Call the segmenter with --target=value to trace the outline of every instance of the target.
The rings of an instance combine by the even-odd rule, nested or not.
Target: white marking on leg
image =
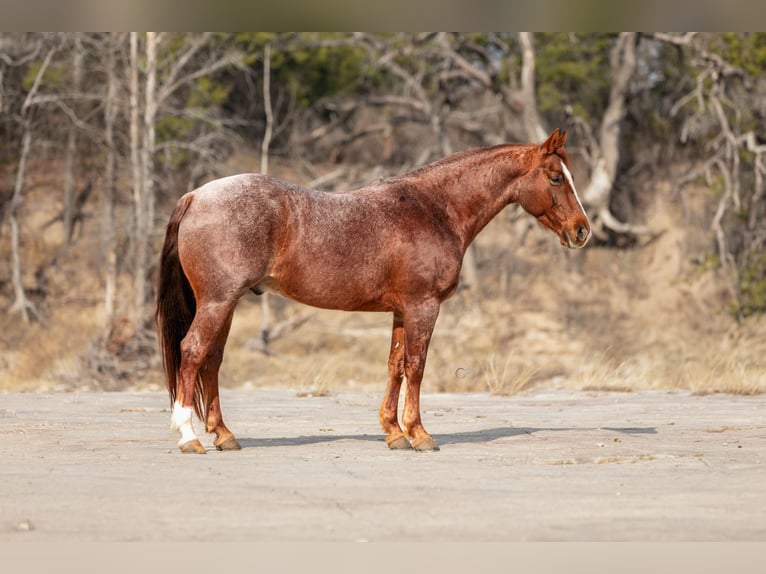
[[[179,446],[196,439],[197,437],[193,430],[192,423],[192,409],[189,407],[184,407],[177,401],[175,401],[173,408],[171,419],[171,429],[176,430],[180,430],[182,436],[178,443]]]

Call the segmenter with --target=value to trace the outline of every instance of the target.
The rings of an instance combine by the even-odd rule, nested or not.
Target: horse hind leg
[[[206,419],[205,424],[206,432],[216,434],[214,445],[218,451],[234,450],[240,450],[240,445],[233,434],[224,423],[220,403],[218,377],[221,364],[223,360],[223,354],[231,323],[233,311],[226,321],[225,325],[201,370],[201,376],[204,390]]]
[[[181,431],[181,438],[178,443],[179,449],[184,453],[201,454],[205,454],[206,450],[199,440],[193,429],[192,422],[192,410],[191,406],[183,406],[183,400],[177,399],[174,404],[171,419],[171,429]]]
[[[205,390],[206,408],[206,432],[216,434],[214,445],[218,451],[240,450],[240,445],[233,434],[224,423],[221,410],[218,383],[218,375],[223,356],[225,336],[222,336],[221,340],[204,365],[202,377]]]
[[[216,446],[232,450],[239,446],[233,435],[223,423],[218,396],[218,372],[223,356],[223,349],[230,327],[236,300],[232,302],[200,304],[189,330],[181,344],[182,353],[179,385],[171,419],[172,427],[182,432],[178,447],[182,452],[202,454],[206,452],[192,428],[192,409],[196,403],[199,414],[205,418],[206,429],[217,433]]]

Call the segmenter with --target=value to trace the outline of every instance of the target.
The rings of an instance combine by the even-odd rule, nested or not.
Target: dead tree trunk
[[[31,132],[30,121],[27,117],[24,122],[24,127],[20,154],[13,194],[10,205],[11,246],[12,252],[12,279],[15,301],[10,309],[11,313],[20,312],[25,323],[30,323],[30,312],[37,317],[36,308],[27,297],[23,284],[22,261],[20,250],[19,210],[22,203],[22,195],[25,183],[27,159],[31,145]]]
[[[132,176],[134,217],[132,233],[133,261],[133,307],[131,315],[132,325],[136,326],[141,316],[145,299],[145,282],[143,278],[143,265],[145,261],[145,244],[142,244],[142,237],[145,237],[145,213],[143,209],[143,186],[144,180],[140,152],[139,129],[139,72],[138,49],[138,33],[130,32],[130,72],[129,77],[130,139],[131,172]]]
[[[270,80],[271,52],[271,44],[267,42],[264,48],[263,73],[263,95],[266,124],[261,147],[261,163],[260,170],[262,174],[267,175],[268,171],[269,152],[272,134],[273,124],[273,115],[271,103]],[[262,351],[266,354],[270,353],[268,346],[271,338],[270,325],[270,309],[269,292],[262,293],[261,306],[262,311],[261,332],[261,337]]]
[[[154,166],[155,144],[156,140],[155,133],[155,127],[157,112],[157,34],[153,32],[146,32],[146,77],[143,131],[142,160],[143,175],[144,181],[143,187],[145,211],[146,253],[147,258],[150,251],[150,242],[154,224],[155,201],[154,192],[154,179],[155,173]],[[146,284],[146,272],[149,260],[144,260],[144,276]]]
[[[270,83],[271,49],[271,44],[267,42],[264,47],[263,76],[263,94],[265,118],[265,129],[261,147],[261,165],[260,170],[262,174],[267,175],[268,173],[269,153],[273,128],[273,114],[271,102]]]
[[[68,129],[65,159],[64,188],[63,213],[62,217],[64,229],[64,241],[67,246],[71,245],[75,215],[75,193],[76,177],[77,143],[78,127],[72,124]],[[75,94],[79,94],[81,90],[83,69],[84,52],[81,33],[74,33],[74,50],[72,64],[72,89]]]
[[[142,196],[140,205],[141,217],[140,234],[138,240],[139,245],[135,280],[138,287],[136,294],[136,303],[134,327],[137,331],[143,328],[147,318],[146,307],[149,297],[149,292],[147,279],[151,250],[151,240],[154,222],[155,201],[154,196],[154,163],[155,141],[155,125],[157,110],[156,96],[157,46],[156,32],[146,32],[146,74],[144,95],[143,138],[141,149],[141,165],[143,181],[141,187]]]
[[[619,35],[610,53],[610,65],[612,81],[608,104],[602,118],[597,142],[598,148],[592,152],[591,178],[582,195],[583,200],[592,215],[594,234],[604,239],[607,228],[617,233],[644,234],[649,232],[648,228],[621,222],[611,213],[610,206],[611,194],[615,184],[620,155],[620,144],[623,120],[626,114],[630,83],[635,73],[637,66],[636,50],[639,38],[636,32],[624,32]]]
[[[115,54],[117,34],[110,34],[107,44],[106,64],[107,80],[106,92],[104,104],[104,124],[105,128],[104,137],[106,149],[106,160],[104,182],[104,218],[103,222],[104,236],[104,246],[106,253],[104,307],[104,328],[105,338],[109,337],[114,322],[117,291],[117,249],[114,208],[116,191],[116,158],[114,136],[114,128],[116,113],[117,78],[115,72],[116,61]]]
[[[12,281],[15,300],[9,311],[12,313],[19,312],[26,324],[30,322],[30,313],[39,319],[36,308],[27,297],[23,281],[19,218],[25,184],[26,172],[26,165],[32,142],[32,123],[31,116],[35,97],[45,73],[57,49],[52,48],[48,52],[22,105],[20,114],[22,119],[23,129],[22,141],[13,194],[11,198],[10,207],[11,246],[12,254]]]
[[[538,111],[536,92],[536,59],[534,45],[533,34],[528,32],[520,32],[519,38],[522,49],[521,87],[518,97],[522,107],[521,113],[522,121],[528,140],[532,142],[543,142],[548,136]]]
[[[156,95],[156,34],[149,31],[146,35],[145,50],[145,81],[143,95],[143,116],[140,120],[140,99],[138,37],[136,33],[130,33],[130,132],[132,172],[134,192],[134,250],[132,323],[134,332],[138,332],[143,329],[146,318],[146,306],[148,299],[147,270],[149,261],[150,243],[154,209],[153,186],[153,159],[155,143]]]

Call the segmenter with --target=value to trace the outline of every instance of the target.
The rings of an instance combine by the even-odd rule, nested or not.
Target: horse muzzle
[[[591,235],[591,231],[588,225],[578,225],[572,230],[563,230],[561,237],[561,244],[571,249],[581,248],[587,243]]]

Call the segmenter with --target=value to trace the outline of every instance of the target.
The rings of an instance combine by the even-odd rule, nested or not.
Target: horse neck
[[[507,205],[518,200],[519,188],[513,183],[529,170],[528,156],[536,146],[530,145],[508,144],[455,154],[422,169],[423,184],[420,188],[425,196],[433,198],[435,207],[443,210],[446,219],[459,238],[465,250],[482,229]]]

